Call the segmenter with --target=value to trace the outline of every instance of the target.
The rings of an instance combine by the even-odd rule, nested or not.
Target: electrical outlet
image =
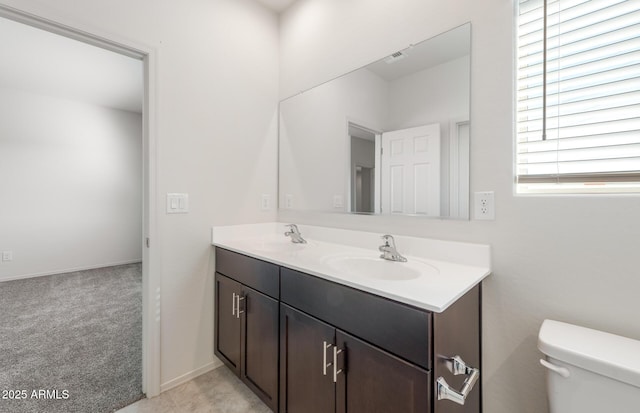
[[[13,252],[11,251],[2,251],[2,261],[12,261],[13,259]]]
[[[343,197],[340,195],[334,195],[333,200],[333,204],[334,208],[343,208]]]
[[[494,191],[486,191],[484,192],[475,192],[474,197],[474,209],[475,211],[474,216],[476,220],[495,220],[495,212]]]
[[[270,209],[270,195],[268,194],[262,194],[261,199],[261,210],[264,211],[269,211]]]

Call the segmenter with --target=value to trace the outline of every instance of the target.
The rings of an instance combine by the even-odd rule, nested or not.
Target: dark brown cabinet
[[[281,303],[281,356],[280,413],[389,413],[393,412],[424,413],[430,410],[430,375],[428,371],[413,365],[349,334],[286,305]]]
[[[215,300],[216,304],[215,327],[215,342],[214,353],[255,393],[275,412],[278,408],[278,361],[279,339],[279,300],[238,281],[239,278],[272,293],[279,291],[268,288],[275,282],[278,286],[279,271],[277,267],[237,254],[219,250],[217,256],[221,265],[216,268],[226,273],[216,272],[215,279]],[[274,278],[271,282],[253,282],[255,275]],[[257,272],[248,276],[243,272],[255,265],[251,270]]]
[[[260,396],[273,411],[277,411],[278,403],[278,390],[279,306],[277,301],[245,286],[241,294],[245,299],[243,327],[241,329],[241,378],[254,392]]]
[[[241,284],[217,273],[215,278],[216,292],[215,300],[216,304],[216,340],[215,353],[230,368],[239,376],[240,372],[241,350],[241,319],[236,313],[236,297],[242,294]]]
[[[334,343],[335,329],[331,326],[281,303],[280,389],[280,413],[327,413],[335,411],[335,385],[333,379],[333,368],[328,365],[332,358],[332,350],[326,346]]]
[[[338,357],[338,368],[344,373],[337,375],[336,387],[337,413],[353,413],[360,412],[383,413],[394,412],[421,413],[429,411],[431,398],[430,392],[431,384],[429,371],[422,369],[367,343],[337,329],[336,334],[337,348],[341,350],[342,358]]]
[[[474,287],[441,313],[435,313],[317,277],[216,247],[216,279],[215,354],[231,369],[276,413],[481,413],[481,382],[467,387],[468,371],[462,374],[451,365],[455,355],[471,365],[480,369],[480,285]],[[464,388],[471,389],[461,404],[446,395],[439,400],[438,394],[442,391],[442,379],[453,392]]]

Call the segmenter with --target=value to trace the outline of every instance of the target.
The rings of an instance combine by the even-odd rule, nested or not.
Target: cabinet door
[[[343,413],[429,413],[431,406],[431,382],[429,371],[420,368],[338,330],[335,335],[338,349],[342,350],[338,359],[338,369],[342,369],[336,385],[336,413]]]
[[[242,318],[242,349],[241,378],[274,412],[278,409],[278,381],[279,329],[279,305],[277,301],[248,287],[243,287],[242,297],[240,306]]]
[[[442,376],[454,390],[460,390],[468,376],[462,374],[458,375],[453,375],[447,362],[448,358],[458,355],[470,366],[481,369],[481,353],[480,348],[481,326],[480,301],[481,293],[479,284],[456,301],[443,312],[434,315],[434,366],[433,373],[434,381]],[[463,406],[446,399],[434,401],[434,413],[481,413],[482,380],[478,380],[468,395]]]
[[[326,363],[332,361],[335,328],[281,303],[280,376],[280,413],[333,413],[335,409],[335,386],[333,381],[332,366],[326,367],[326,375],[323,367],[326,353]],[[324,342],[332,346],[324,349]]]
[[[214,353],[230,368],[238,375],[240,375],[241,351],[241,319],[236,310],[235,298],[241,294],[241,284],[226,277],[216,272],[215,279],[215,303],[216,308],[215,317],[215,344]]]

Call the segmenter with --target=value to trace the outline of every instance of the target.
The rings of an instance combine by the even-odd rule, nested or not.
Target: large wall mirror
[[[471,24],[466,24],[393,54],[362,68],[281,101],[279,135],[279,208],[306,211],[324,211],[372,214],[396,214],[469,219],[470,75]]]

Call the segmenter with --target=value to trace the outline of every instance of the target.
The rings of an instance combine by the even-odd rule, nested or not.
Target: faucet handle
[[[285,224],[285,226],[289,227],[289,231],[285,232],[284,235],[287,236],[291,237],[291,242],[296,243],[302,244],[306,244],[307,243],[302,236],[296,224]]]
[[[395,248],[395,241],[392,235],[386,234],[384,235],[383,235],[380,237],[384,240],[385,244],[384,246],[389,246],[393,245]]]
[[[381,258],[393,261],[405,262],[408,260],[404,257],[397,251],[394,238],[390,234],[386,234],[381,237],[385,242],[384,245],[380,246],[379,250],[384,253],[380,256]]]

